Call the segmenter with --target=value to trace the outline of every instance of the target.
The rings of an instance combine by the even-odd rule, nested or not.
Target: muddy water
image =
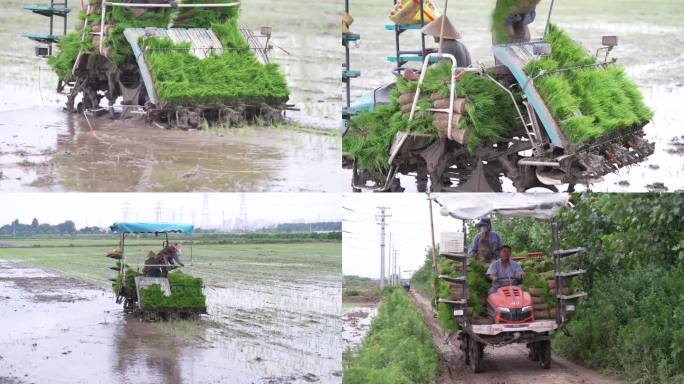
[[[21,10],[21,5],[32,4],[29,0],[3,1],[0,17],[0,156],[0,189],[9,190],[150,191],[338,191],[344,189],[339,164],[341,142],[337,134],[340,97],[335,71],[340,55],[335,45],[322,43],[332,38],[336,7],[333,1],[318,2],[303,9],[290,7],[282,0],[279,5],[264,1],[251,2],[242,7],[242,25],[258,30],[261,25],[273,26],[273,42],[289,51],[290,56],[277,48],[271,58],[282,65],[291,89],[291,101],[301,111],[288,113],[291,122],[280,128],[251,128],[227,130],[223,132],[200,132],[164,131],[138,121],[112,121],[107,118],[91,119],[96,135],[89,133],[90,128],[82,115],[70,116],[60,111],[66,97],[55,93],[56,78],[45,61],[33,56],[34,43],[19,36],[22,32],[45,32],[47,19]],[[297,28],[290,27],[308,13],[312,23],[303,23]],[[71,16],[69,30],[77,18]]]
[[[628,74],[641,88],[647,104],[655,110],[655,117],[645,130],[648,139],[656,143],[656,153],[645,162],[605,177],[603,181],[590,186],[594,191],[647,191],[647,186],[662,181],[670,192],[684,188],[684,179],[679,177],[684,171],[684,158],[679,143],[683,134],[684,111],[679,106],[684,99],[684,63],[681,47],[684,42],[684,26],[681,22],[681,16],[684,12],[684,2],[660,0],[645,2],[637,2],[626,0],[612,0],[604,1],[578,0],[578,1],[555,1],[553,20],[592,52],[599,48],[602,35],[619,35],[619,45],[610,55],[625,67]],[[351,13],[356,17],[351,31],[361,34],[361,41],[352,51],[352,69],[362,70],[362,77],[353,81],[353,99],[358,97],[377,87],[393,81],[392,66],[385,58],[393,54],[394,35],[382,27],[389,21],[386,17],[388,7],[385,1],[364,2],[351,0]],[[493,61],[490,50],[491,40],[489,15],[495,4],[494,0],[473,2],[449,2],[448,16],[456,28],[460,31],[474,61],[490,65]],[[542,35],[550,1],[544,0],[538,8],[538,19],[532,26],[532,35]],[[402,35],[402,48],[419,48],[419,34],[409,31]],[[404,176],[401,184],[408,191],[416,191],[415,177]],[[508,192],[514,190],[510,181],[502,178],[503,189]],[[347,171],[344,179],[349,180],[352,173]],[[428,47],[435,45],[428,40]]]
[[[334,135],[318,134],[285,128],[255,128],[250,127],[207,132],[199,131],[165,130],[133,120],[113,121],[106,117],[89,117],[90,125],[80,116],[65,115],[56,107],[0,112],[0,188],[7,190],[146,191],[328,191],[341,189],[342,180],[338,171],[339,138]]]
[[[110,291],[13,262],[0,261],[0,318],[4,319],[0,332],[0,382],[27,383],[31,382],[80,383],[93,382],[93,378],[102,383],[143,383],[154,382],[177,383],[279,383],[340,382],[341,346],[339,335],[330,330],[339,328],[339,288],[281,284],[270,291],[236,283],[236,287],[206,286],[209,314],[196,322],[175,322],[145,323],[122,311]]]
[[[342,338],[343,346],[345,351],[349,350],[356,351],[364,338],[370,330],[372,321],[377,314],[377,305],[345,305],[343,308],[342,325]]]

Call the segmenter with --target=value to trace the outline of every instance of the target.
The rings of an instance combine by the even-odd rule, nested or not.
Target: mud
[[[102,383],[146,383],[153,382],[176,383],[198,382],[205,383],[283,383],[340,382],[341,350],[331,331],[339,322],[335,304],[319,305],[319,300],[331,301],[332,289],[318,288],[318,295],[303,297],[299,292],[313,288],[308,286],[279,287],[280,296],[265,295],[251,286],[235,282],[243,288],[210,285],[206,287],[209,314],[199,320],[150,323],[142,322],[136,315],[124,313],[120,305],[115,304],[111,291],[70,278],[60,276],[19,263],[0,260],[0,317],[4,320],[0,335],[0,383],[28,382],[79,383],[93,382],[93,378]],[[78,298],[73,302],[63,297]],[[289,313],[279,309],[290,308]]]
[[[89,117],[90,126],[82,116],[67,116],[57,107],[25,109],[0,113],[0,124],[4,125],[0,131],[0,170],[5,177],[0,183],[3,190],[128,191],[332,191],[341,189],[340,173],[332,171],[338,169],[339,138],[329,134],[318,134],[296,129],[247,127],[221,130],[199,131],[163,130],[136,120],[113,121],[107,117]]]
[[[377,314],[377,305],[367,304],[362,306],[352,305],[347,305],[343,308],[342,325],[342,338],[343,346],[345,351],[355,351],[369,331],[373,319]]]
[[[283,1],[278,4],[261,0],[242,5],[241,25],[257,30],[263,25],[273,26],[272,42],[290,51],[290,56],[277,48],[272,51],[272,60],[281,64],[291,90],[290,102],[300,111],[287,112],[290,122],[279,128],[253,128],[203,132],[163,131],[153,125],[130,121],[112,121],[107,118],[89,117],[93,130],[81,115],[66,115],[61,109],[66,97],[55,92],[57,80],[45,60],[33,56],[34,43],[18,35],[23,32],[45,31],[47,19],[21,10],[22,5],[33,4],[28,0],[19,0],[7,5],[0,16],[0,88],[0,190],[133,191],[339,191],[344,188],[339,163],[341,143],[338,135],[340,100],[338,78],[339,52],[334,44],[327,44],[337,33],[337,3],[330,1],[317,2],[301,9]],[[78,19],[72,11],[69,30]],[[304,15],[309,15],[310,23],[298,23]]]
[[[413,289],[410,294],[412,300],[423,313],[424,319],[427,326],[433,334],[433,342],[439,354],[439,374],[437,382],[441,384],[480,383],[523,384],[527,383],[542,384],[568,383],[573,384],[615,384],[623,382],[615,378],[604,375],[578,365],[554,355],[552,357],[551,369],[547,370],[540,368],[538,363],[529,360],[526,346],[519,344],[514,344],[496,348],[490,347],[485,348],[482,373],[474,374],[464,362],[463,355],[459,348],[459,342],[453,336],[447,339],[440,329],[430,304],[429,300]]]
[[[589,189],[599,192],[646,192],[649,184],[663,182],[670,191],[684,188],[684,157],[671,144],[672,138],[681,135],[684,112],[680,105],[684,97],[684,61],[679,47],[684,43],[684,26],[676,15],[684,13],[684,3],[662,1],[634,4],[621,1],[606,1],[599,4],[590,0],[555,2],[553,20],[592,52],[599,48],[602,35],[619,35],[619,45],[610,55],[625,67],[629,77],[637,83],[644,95],[646,103],[656,111],[653,122],[645,127],[646,139],[656,143],[656,153],[646,161],[606,176],[603,181],[587,186],[577,186],[577,190]],[[361,41],[352,51],[351,68],[362,72],[362,77],[352,80],[352,101],[378,87],[393,81],[391,71],[393,64],[387,62],[386,57],[394,54],[394,34],[381,28],[389,21],[386,17],[388,6],[383,3],[369,3],[353,0],[350,6],[355,19],[350,30],[361,35]],[[462,41],[468,48],[474,63],[481,62],[488,65],[493,62],[491,51],[490,14],[495,5],[495,0],[487,0],[467,5],[450,5],[448,15],[453,24],[463,35]],[[550,1],[542,1],[538,9],[537,19],[531,26],[533,36],[542,36]],[[403,49],[418,49],[420,43],[416,33],[409,31],[401,35]],[[416,191],[416,175],[404,175],[399,178],[407,193]],[[502,189],[508,192],[516,191],[510,180],[501,176]],[[351,171],[344,170],[345,186],[350,189]],[[429,39],[425,42],[428,47],[436,47]],[[454,186],[466,181],[453,179]],[[653,164],[661,166],[656,171],[649,167]],[[567,190],[564,184],[559,190]],[[414,63],[407,67],[417,67]]]

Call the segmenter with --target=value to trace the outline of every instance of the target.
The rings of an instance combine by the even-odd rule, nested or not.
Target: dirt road
[[[445,336],[440,329],[428,299],[412,289],[410,295],[414,303],[420,308],[423,313],[426,324],[433,334],[433,341],[439,353],[440,357],[438,384],[474,383],[495,384],[554,384],[558,383],[583,384],[608,384],[621,383],[621,381],[593,371],[553,355],[550,370],[544,370],[539,367],[538,363],[530,361],[527,357],[527,349],[523,344],[510,345],[498,348],[486,348],[483,362],[484,372],[477,374],[472,373],[469,366],[464,365],[463,355],[459,349],[459,341],[451,338],[445,343]]]

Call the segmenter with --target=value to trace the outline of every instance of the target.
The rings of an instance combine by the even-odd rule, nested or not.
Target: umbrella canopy
[[[431,197],[442,206],[441,213],[462,220],[479,218],[493,214],[509,217],[534,217],[540,219],[550,219],[557,215],[561,208],[568,206],[569,194],[562,193],[454,193],[452,194],[432,194]]]
[[[110,230],[115,233],[192,233],[194,229],[194,226],[189,224],[167,223],[116,223],[110,226]]]

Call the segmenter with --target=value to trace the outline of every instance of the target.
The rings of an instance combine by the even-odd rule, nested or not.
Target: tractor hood
[[[562,193],[457,193],[455,194],[431,194],[430,197],[441,206],[441,214],[462,220],[475,219],[493,214],[509,217],[532,217],[540,219],[550,219],[556,216],[561,209],[568,205],[569,194]]]
[[[517,286],[507,286],[501,287],[495,293],[488,295],[487,300],[492,306],[513,309],[517,309],[532,305],[532,301],[529,293],[523,292],[521,288]]]

